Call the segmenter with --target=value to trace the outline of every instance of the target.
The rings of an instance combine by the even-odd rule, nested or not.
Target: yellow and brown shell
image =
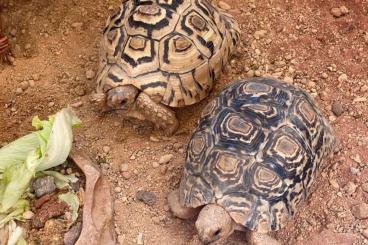
[[[213,86],[214,82],[220,75],[239,39],[239,30],[237,25],[229,15],[216,8],[206,0],[132,0],[123,2],[118,11],[110,17],[104,31],[103,40],[101,44],[100,65],[98,76],[98,92],[105,92],[109,89],[124,85],[132,85],[151,96],[154,100],[172,107],[179,107],[196,103],[206,97]]]
[[[186,159],[184,173],[179,189],[181,205],[189,207],[197,207],[211,203],[217,203],[227,210],[235,222],[251,230],[263,233],[280,229],[285,225],[289,217],[293,215],[299,202],[308,196],[314,181],[321,168],[322,163],[331,153],[335,144],[335,137],[331,128],[309,95],[300,89],[279,81],[265,78],[255,78],[235,83],[226,88],[223,92],[205,107],[198,125],[189,143]]]

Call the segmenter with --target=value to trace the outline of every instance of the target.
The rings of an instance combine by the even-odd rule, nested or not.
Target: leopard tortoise
[[[128,0],[123,2],[119,10],[110,17],[104,30],[100,54],[100,65],[97,77],[97,93],[100,97],[100,101],[104,101],[105,111],[122,111],[125,116],[132,117],[153,122],[157,128],[162,128],[169,136],[178,128],[178,121],[172,108],[195,104],[207,96],[213,86],[214,81],[218,79],[231,54],[239,39],[239,28],[230,15],[217,8],[207,0]]]
[[[199,123],[190,140],[187,151],[183,176],[178,189],[169,194],[168,199],[169,206],[175,216],[185,219],[193,217],[199,213],[196,223],[196,228],[201,241],[206,244],[228,237],[235,230],[246,230],[248,242],[259,245],[281,244],[266,233],[276,231],[283,227],[296,210],[298,203],[307,197],[311,190],[311,186],[320,170],[323,162],[332,152],[336,141],[332,129],[308,94],[302,90],[281,81],[265,78],[253,78],[232,83],[204,108]]]

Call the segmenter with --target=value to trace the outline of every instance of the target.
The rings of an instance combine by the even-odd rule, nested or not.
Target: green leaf
[[[55,181],[55,185],[56,185],[58,189],[62,189],[68,186],[69,186],[70,183],[76,183],[78,180],[79,179],[75,177],[75,174],[65,175],[55,171],[41,171],[46,175],[53,176]]]
[[[79,199],[77,195],[71,192],[67,192],[69,193],[61,194],[57,197],[62,201],[63,201],[68,204],[72,212],[72,221],[70,225],[74,223],[78,217],[78,211],[80,203],[79,204]]]

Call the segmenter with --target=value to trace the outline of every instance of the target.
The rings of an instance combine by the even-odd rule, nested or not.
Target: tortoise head
[[[129,111],[133,106],[139,93],[138,89],[132,85],[122,85],[124,86],[119,86],[111,89],[107,91],[106,98],[106,102],[105,102],[108,109],[113,110],[122,110]]]
[[[226,210],[220,206],[215,204],[207,204],[201,211],[195,224],[199,237],[202,243],[206,244],[210,244],[216,241],[225,239],[230,236],[233,232],[235,228],[234,222]]]

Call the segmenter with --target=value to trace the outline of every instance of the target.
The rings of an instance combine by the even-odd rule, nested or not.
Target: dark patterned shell
[[[224,207],[235,221],[246,228],[260,232],[275,231],[284,226],[289,217],[293,215],[299,202],[307,197],[324,160],[330,155],[335,144],[335,138],[331,128],[315,105],[310,96],[300,89],[279,81],[263,78],[257,78],[241,81],[230,85],[204,109],[198,126],[193,134],[189,144],[186,158],[184,174],[180,186],[180,200],[182,205],[190,207],[196,207],[211,203],[216,203]]]
[[[98,76],[98,92],[104,92],[113,87],[130,84],[135,86],[149,95],[155,100],[172,107],[179,107],[196,103],[206,97],[213,86],[213,82],[219,77],[224,66],[228,61],[230,55],[239,39],[239,30],[237,25],[229,15],[214,7],[206,0],[130,0],[124,2],[117,13],[111,16],[104,31],[103,40],[101,46],[101,53],[100,68]]]

